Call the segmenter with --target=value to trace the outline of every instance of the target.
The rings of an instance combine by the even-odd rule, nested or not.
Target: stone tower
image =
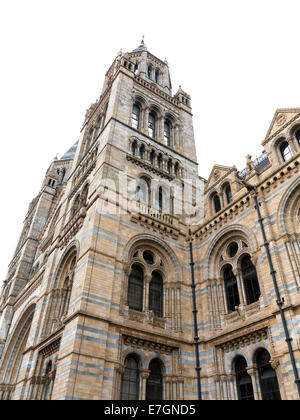
[[[39,195],[30,205],[21,238],[4,284],[1,303],[1,399],[120,399],[137,398],[180,399],[193,397],[195,390],[193,358],[192,321],[189,258],[186,236],[191,218],[199,216],[198,193],[205,181],[198,177],[190,98],[181,88],[173,95],[168,64],[151,54],[143,43],[131,53],[119,53],[107,72],[100,98],[87,111],[79,140],[65,156],[51,164]],[[138,384],[132,385],[130,377],[138,369],[140,373]]]

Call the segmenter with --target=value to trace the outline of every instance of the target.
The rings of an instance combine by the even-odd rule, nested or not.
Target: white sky
[[[300,107],[299,59],[299,24],[300,2],[291,0],[280,1],[274,0],[206,0],[152,0],[148,2],[116,0],[108,2],[96,0],[0,0],[0,113],[2,156],[0,168],[0,178],[2,182],[0,229],[1,235],[0,282],[5,279],[8,265],[12,257],[29,203],[39,191],[44,174],[55,154],[61,155],[78,139],[86,108],[99,97],[105,73],[120,49],[130,51],[139,46],[143,32],[148,49],[161,59],[167,58],[170,68],[174,94],[180,83],[184,90],[191,94],[200,175],[207,178],[214,164],[235,165],[242,170],[245,165],[245,156],[249,153],[255,157],[262,152],[262,142],[277,108]]]

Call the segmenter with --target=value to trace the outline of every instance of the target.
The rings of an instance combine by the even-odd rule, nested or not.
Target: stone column
[[[146,368],[143,368],[140,373],[142,382],[140,392],[140,400],[146,400],[146,395],[147,379],[149,378],[150,374],[150,370]]]
[[[143,305],[143,312],[148,311],[149,309],[149,290],[151,279],[151,274],[147,273],[144,278],[144,288]]]
[[[236,379],[234,374],[232,374],[228,376],[230,389],[230,399],[233,400],[237,400],[236,387]]]
[[[164,144],[164,118],[161,114],[161,116],[158,116],[157,121],[157,131],[156,136],[157,140]]]
[[[149,135],[148,128],[149,111],[149,107],[144,107],[142,111],[141,124],[141,130],[144,134]]]
[[[258,371],[256,366],[254,365],[247,367],[247,369],[246,369],[251,378],[252,382],[253,389],[254,395],[254,399],[257,400],[261,400],[262,398],[260,390],[258,375]]]
[[[243,283],[242,277],[241,270],[237,269],[234,269],[233,272],[237,280],[238,289],[240,298],[240,303],[242,306],[246,306],[247,304],[244,288]]]

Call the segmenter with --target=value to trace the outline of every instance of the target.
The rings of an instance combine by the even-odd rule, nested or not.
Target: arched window
[[[171,130],[170,123],[167,121],[165,121],[164,124],[164,141],[165,145],[169,146],[170,148],[171,142]]]
[[[156,116],[154,112],[150,112],[149,114],[148,123],[148,132],[150,137],[154,138],[155,136],[156,120]]]
[[[256,358],[259,375],[260,384],[262,396],[262,400],[281,400],[280,389],[279,391],[279,386],[276,374],[270,363],[270,359],[271,359],[270,355],[267,350],[261,349],[258,353]]]
[[[172,167],[172,162],[173,161],[169,160],[167,166],[168,172],[171,173]]]
[[[228,204],[230,204],[232,201],[233,200],[232,193],[230,185],[227,185],[225,188],[225,192],[227,203]]]
[[[132,111],[132,126],[133,128],[137,129],[139,128],[140,120],[140,107],[138,105],[134,104]]]
[[[67,277],[64,283],[63,287],[63,291],[61,307],[59,319],[63,318],[68,312],[68,311],[70,300],[72,285],[70,280],[69,277]]]
[[[134,265],[130,274],[128,282],[128,304],[129,308],[138,311],[143,312],[143,300],[144,278],[144,274],[142,269],[138,265]]]
[[[73,205],[71,215],[71,217],[74,217],[77,213],[80,207],[80,195],[78,194],[75,199]]]
[[[221,204],[220,197],[217,195],[215,195],[213,199],[214,205],[215,213],[218,213],[221,209]]]
[[[44,400],[50,400],[51,398],[51,383],[52,381],[50,377],[49,377],[52,371],[52,361],[50,360],[47,364],[45,372],[45,378],[46,382],[44,386]]]
[[[155,82],[158,83],[159,83],[159,70],[155,70]]]
[[[122,377],[121,388],[121,393],[120,400],[139,400],[139,379],[140,375],[138,363],[137,359],[132,355],[131,355],[126,358],[125,363],[125,371]]]
[[[300,144],[300,131],[299,129],[296,133],[296,138],[298,142],[299,146]]]
[[[149,365],[150,374],[148,380],[147,378],[146,395],[146,400],[150,401],[148,400],[154,401],[152,400],[162,401],[163,399],[163,379],[161,365],[160,361],[156,359],[157,360],[152,360]]]
[[[174,170],[176,178],[177,176],[178,178],[179,172],[179,165],[177,161],[175,164]]]
[[[132,144],[131,149],[133,157],[134,156],[136,155],[136,150],[137,144],[135,140]]]
[[[280,147],[280,151],[283,161],[285,162],[287,161],[293,156],[292,151],[288,142],[285,141]]]
[[[144,159],[145,151],[145,146],[142,144],[140,148],[140,159]]]
[[[153,166],[155,159],[155,153],[153,149],[150,154],[150,162]]]
[[[254,394],[253,389],[252,380],[250,376],[247,371],[247,363],[244,357],[240,356],[236,361],[235,366],[236,379],[238,395],[238,399],[241,400],[254,400]]]
[[[163,280],[161,275],[157,272],[153,272],[152,274],[152,278],[150,283],[149,292],[149,310],[153,312],[155,316],[159,317],[163,317]]]
[[[149,79],[152,79],[152,67],[150,66],[148,66],[148,69],[147,74]]]
[[[234,274],[231,266],[229,266],[225,269],[224,273],[224,277],[225,289],[227,301],[228,311],[231,312],[235,311],[236,309],[240,304],[239,292],[238,289],[237,280]]]
[[[159,187],[158,194],[158,209],[161,213],[163,210],[163,204],[164,206],[163,197],[163,188],[161,187]]]
[[[157,162],[159,168],[163,167],[162,166],[162,156],[163,155],[159,154]]]
[[[257,274],[256,269],[251,260],[251,257],[247,254],[242,260],[241,264],[242,276],[243,279],[247,302],[248,305],[257,301],[261,294]]]
[[[62,184],[64,180],[66,172],[66,170],[67,169],[63,168],[60,174],[60,179],[59,183]]]

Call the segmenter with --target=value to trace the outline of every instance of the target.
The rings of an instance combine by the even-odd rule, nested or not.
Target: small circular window
[[[230,258],[232,258],[237,254],[238,250],[238,245],[235,241],[234,243],[230,244],[228,248],[228,254]]]
[[[146,263],[150,265],[153,265],[154,263],[154,259],[152,253],[151,253],[147,251],[146,250],[143,254],[143,257]]]

